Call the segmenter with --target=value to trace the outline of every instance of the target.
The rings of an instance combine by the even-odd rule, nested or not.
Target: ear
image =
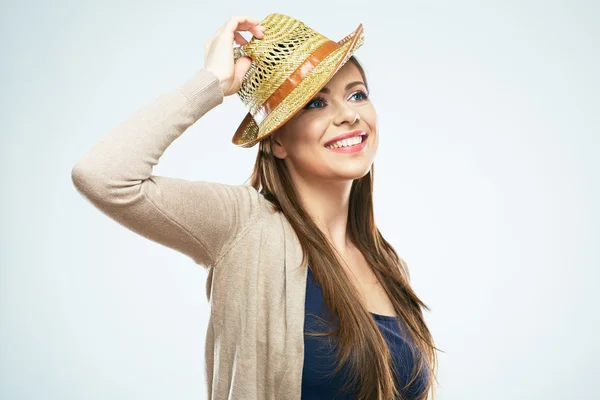
[[[287,156],[287,152],[284,147],[280,139],[281,134],[281,130],[277,130],[270,136],[272,153],[276,157],[280,159],[285,159]]]

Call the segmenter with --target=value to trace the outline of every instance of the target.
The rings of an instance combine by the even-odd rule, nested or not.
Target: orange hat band
[[[322,45],[311,54],[282,84],[252,115],[257,125],[260,125],[265,118],[283,101],[304,78],[320,63],[330,54],[340,46],[335,41],[329,40]]]

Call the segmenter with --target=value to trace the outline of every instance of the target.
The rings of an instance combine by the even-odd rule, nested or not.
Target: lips
[[[326,142],[324,146],[329,146],[341,140],[352,138],[358,136],[365,136],[364,140],[363,138],[363,142],[365,141],[369,134],[364,131],[360,130],[356,130],[354,131],[345,133],[337,136]]]

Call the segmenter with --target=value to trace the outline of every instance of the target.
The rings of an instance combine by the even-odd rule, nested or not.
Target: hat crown
[[[262,39],[253,38],[245,45],[234,48],[234,59],[248,55],[252,60],[251,66],[243,78],[240,89],[237,93],[251,114],[256,111],[282,84],[311,54],[330,39],[312,29],[302,22],[286,15],[280,14],[269,14],[260,24],[266,28]]]

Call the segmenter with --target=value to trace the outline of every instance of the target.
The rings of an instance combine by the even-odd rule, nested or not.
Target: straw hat
[[[252,60],[251,66],[243,79],[241,87],[237,94],[249,111],[232,138],[232,143],[242,147],[251,147],[267,137],[288,120],[299,110],[309,102],[364,42],[363,27],[361,23],[356,30],[338,42],[333,41],[312,29],[300,21],[282,14],[270,14],[260,24],[266,28],[263,39],[252,38],[247,44],[233,49],[235,60],[243,56],[249,56]]]

